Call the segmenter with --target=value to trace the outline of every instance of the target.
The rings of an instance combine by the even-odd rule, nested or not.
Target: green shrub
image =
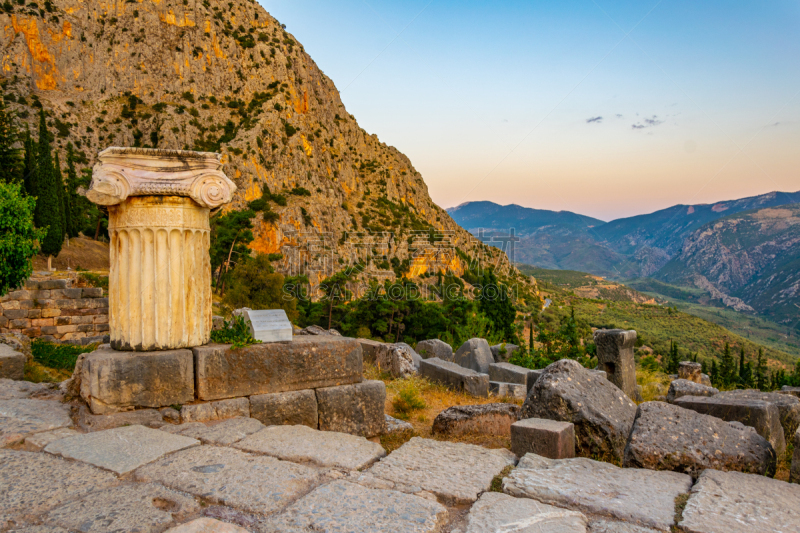
[[[409,381],[399,389],[397,396],[394,399],[392,403],[395,413],[399,419],[408,419],[414,411],[423,409],[427,406],[420,396],[420,392],[417,384],[413,381]]]
[[[253,344],[261,343],[251,336],[248,324],[242,316],[233,317],[231,321],[225,321],[223,329],[211,331],[211,340],[216,343],[225,344],[233,344],[233,348],[238,348]]]
[[[84,272],[79,275],[79,277],[82,281],[93,287],[98,287],[103,288],[103,290],[107,292],[109,288],[109,277],[88,272]]]
[[[38,339],[34,339],[31,344],[32,354],[35,361],[46,367],[60,369],[73,370],[79,355],[87,352],[94,351],[98,344],[84,345],[58,344]]]

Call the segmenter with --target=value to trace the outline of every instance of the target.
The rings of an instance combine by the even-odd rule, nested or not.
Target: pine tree
[[[16,114],[11,110],[7,109],[2,93],[0,93],[0,181],[7,183],[20,182],[22,169],[22,159],[19,144],[21,137],[17,123]]]
[[[48,269],[52,268],[52,257],[59,255],[63,243],[62,218],[61,207],[53,162],[50,134],[47,129],[44,109],[40,109],[40,119],[36,171],[34,175],[34,187],[37,192],[37,199],[35,215],[35,223],[38,228],[47,228],[47,233],[42,241],[41,252],[48,256]]]

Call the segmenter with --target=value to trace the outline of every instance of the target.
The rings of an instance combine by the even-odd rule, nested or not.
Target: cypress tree
[[[724,348],[719,371],[719,375],[720,383],[724,386],[729,386],[735,383],[737,371],[736,363],[731,353],[729,344],[726,341]]]
[[[739,370],[738,375],[740,383],[743,380],[745,371],[745,353],[744,346],[741,346],[740,349]]]
[[[23,177],[24,189],[29,196],[37,197],[38,193],[36,186],[36,157],[37,149],[36,144],[30,134],[30,130],[26,129],[23,139],[24,150],[23,171]]]
[[[768,379],[766,361],[763,355],[763,349],[760,348],[759,350],[755,373],[755,384],[757,389],[764,391],[768,389]]]
[[[22,167],[22,160],[20,150],[18,144],[21,139],[20,133],[18,127],[15,113],[11,110],[7,109],[2,93],[0,93],[0,181],[11,183],[19,181],[21,177]]]
[[[79,222],[81,217],[80,208],[80,199],[77,193],[79,182],[75,167],[74,152],[72,143],[68,143],[66,148],[67,152],[66,192],[65,197],[66,201],[65,204],[69,206],[68,211],[68,221],[67,232],[70,238],[78,237],[81,228]]]
[[[710,368],[709,377],[713,385],[718,387],[720,384],[719,371],[715,359],[712,359],[711,370]]]
[[[47,129],[44,109],[40,109],[40,118],[38,148],[34,187],[37,192],[37,201],[35,215],[35,223],[38,228],[47,228],[47,232],[41,244],[42,253],[48,256],[48,270],[52,265],[52,258],[60,253],[63,242],[62,215],[50,141],[50,135]]]
[[[61,213],[61,218],[62,240],[69,234],[68,228],[71,218],[67,208],[69,204],[65,190],[63,180],[63,176],[61,171],[59,154],[56,152],[54,162],[54,177],[58,194]]]

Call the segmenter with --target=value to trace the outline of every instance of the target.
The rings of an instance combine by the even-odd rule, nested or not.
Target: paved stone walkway
[[[756,475],[705,470],[696,481],[683,474],[619,467],[582,458],[554,461],[530,454],[519,460],[509,451],[415,437],[388,456],[379,445],[360,437],[297,426],[266,426],[251,418],[236,418],[204,424],[165,425],[157,429],[134,425],[87,433],[73,422],[80,412],[40,387],[0,382],[0,431],[6,447],[0,450],[0,532],[41,533],[109,532],[200,533],[537,533],[650,533],[670,531],[677,524],[689,533],[800,532],[800,487]],[[681,515],[675,504],[686,503]]]

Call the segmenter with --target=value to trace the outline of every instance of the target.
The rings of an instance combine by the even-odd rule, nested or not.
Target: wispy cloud
[[[658,118],[657,115],[653,115],[652,118],[645,118],[642,122],[638,122],[632,125],[632,129],[641,129],[649,127],[654,127],[664,123],[665,121]]]
[[[598,123],[602,122],[603,118],[602,116],[595,116],[597,117],[592,117],[588,119],[586,119],[586,123]]]

